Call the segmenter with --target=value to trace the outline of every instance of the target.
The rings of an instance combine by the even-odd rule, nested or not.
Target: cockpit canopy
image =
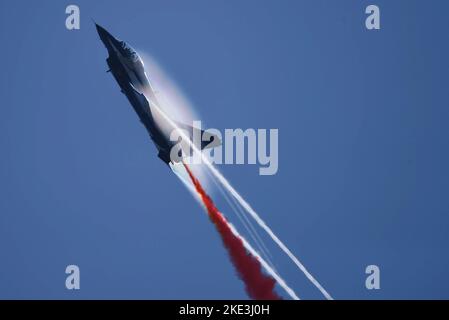
[[[125,42],[124,41],[120,41],[121,48],[123,49],[125,56],[129,58],[134,62],[135,62],[139,60],[139,57],[136,51]]]

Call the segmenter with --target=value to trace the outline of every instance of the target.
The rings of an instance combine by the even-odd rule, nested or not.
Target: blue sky
[[[91,21],[91,17],[131,45],[153,55],[188,96],[207,125],[218,128],[279,128],[279,172],[273,176],[259,176],[257,167],[249,165],[221,166],[221,170],[335,299],[356,299],[449,298],[448,219],[449,161],[448,18],[449,5],[444,1],[160,1],[74,1],[81,9],[81,30],[68,31],[65,27],[67,1],[17,1],[0,3],[0,30],[2,71],[0,75],[0,298],[247,299],[215,231],[196,201],[158,158],[153,144],[111,75],[105,72],[107,55]],[[321,298],[319,293],[291,263],[267,240],[279,271],[301,298]],[[373,2],[381,8],[381,31],[365,30],[365,7]],[[65,287],[65,266],[75,264],[81,268],[81,290],[69,292]],[[369,291],[364,287],[366,265],[377,264],[381,271],[381,290]]]

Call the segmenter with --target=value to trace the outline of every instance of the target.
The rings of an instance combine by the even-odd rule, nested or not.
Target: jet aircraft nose
[[[116,47],[120,46],[119,45],[119,41],[114,37],[105,29],[101,26],[95,23],[96,28],[100,38],[108,50],[112,50],[112,45],[113,46]]]
[[[108,38],[113,38],[109,33],[109,32],[104,29],[104,28],[99,25],[95,23],[96,28],[98,33],[100,37],[103,42],[107,41]]]

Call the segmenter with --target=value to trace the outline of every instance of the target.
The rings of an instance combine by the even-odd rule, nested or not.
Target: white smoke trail
[[[334,300],[331,296],[311,274],[305,267],[296,257],[274,233],[259,216],[253,209],[240,195],[227,180],[212,164],[206,156],[201,152],[184,132],[155,104],[147,98],[147,100],[160,114],[168,122],[176,129],[184,141],[188,142],[196,153],[199,154],[202,160],[214,175],[230,193],[252,217],[257,222],[261,228],[265,230],[272,239],[297,266],[319,291],[329,300]]]
[[[264,268],[277,282],[290,296],[292,299],[296,300],[300,300],[300,299],[295,293],[285,282],[268,264],[252,247],[246,240],[246,239],[239,234],[232,224],[228,223],[229,226],[233,234],[237,237],[241,239],[246,250],[256,257]]]
[[[170,163],[169,165],[171,169],[190,192],[198,201],[198,202],[202,204],[202,202],[197,193],[194,187],[191,183],[190,179],[186,173],[184,166],[181,164],[174,164]]]
[[[219,180],[231,194],[254,219],[259,225],[263,229],[267,232],[267,233],[273,240],[287,255],[297,266],[305,275],[318,289],[328,300],[334,300],[330,295],[321,285],[310,273],[300,261],[296,257],[285,245],[274,233],[259,216],[252,208],[240,195],[221,174],[216,168],[211,165],[208,165],[209,168]]]
[[[264,241],[261,239],[258,233],[255,229],[253,225],[249,219],[248,219],[240,205],[234,197],[232,197],[232,200],[240,213],[241,213],[244,219],[250,226],[250,227],[253,231],[265,250],[269,256],[269,257],[273,257],[271,253],[265,245]]]
[[[247,251],[257,259],[265,270],[284,290],[292,299],[296,300],[300,300],[296,293],[286,283],[277,273],[258,253],[248,242],[244,237],[240,235],[236,228],[230,223],[226,222],[234,236],[238,238],[242,241],[243,245]],[[172,170],[187,188],[191,191],[193,195],[202,205],[205,210],[207,210],[201,200],[199,195],[196,191],[193,192],[194,188],[192,184],[187,182],[184,178],[185,177],[181,172],[181,167],[174,166],[170,166]]]
[[[274,270],[277,272],[276,267],[275,269],[274,264],[270,259],[271,255],[269,251],[262,240],[251,222],[247,217],[240,207],[240,206],[234,197],[229,196],[224,189],[224,187],[216,181],[216,178],[208,171],[207,171],[212,179],[212,180],[217,187],[224,198],[248,232],[258,248],[261,252],[261,254]]]

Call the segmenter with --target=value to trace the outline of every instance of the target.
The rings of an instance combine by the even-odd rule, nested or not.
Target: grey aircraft
[[[108,72],[111,72],[121,89],[121,91],[128,99],[158,149],[158,156],[165,164],[179,162],[185,154],[191,154],[191,150],[183,153],[179,150],[177,158],[171,159],[170,152],[173,146],[180,142],[169,140],[171,131],[178,128],[189,134],[188,137],[192,140],[196,130],[200,130],[173,120],[169,121],[163,117],[157,116],[159,111],[155,109],[160,107],[158,100],[145,72],[143,63],[136,51],[125,42],[117,39],[102,27],[96,24],[96,28],[100,38],[108,51],[109,56],[106,60],[109,67]],[[219,137],[209,133],[207,131],[201,130],[201,145],[197,145],[198,149],[211,148],[221,144]]]

